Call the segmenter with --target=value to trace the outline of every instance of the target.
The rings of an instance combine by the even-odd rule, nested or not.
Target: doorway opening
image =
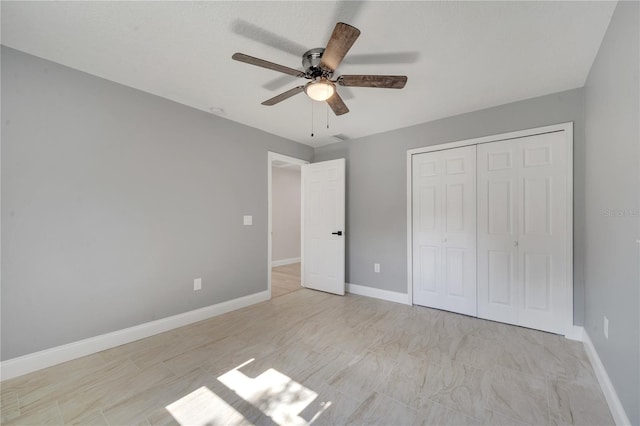
[[[302,244],[301,229],[302,208],[301,197],[301,166],[309,162],[277,153],[268,152],[268,159],[268,284],[268,290],[271,298],[282,296],[302,288],[301,283]]]

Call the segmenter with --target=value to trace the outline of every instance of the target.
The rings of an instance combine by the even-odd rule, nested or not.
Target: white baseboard
[[[411,305],[408,294],[385,290],[375,288],[371,287],[347,283],[346,286],[346,291],[350,293],[365,296],[389,301],[404,304]]]
[[[619,399],[614,387],[597,352],[588,334],[585,329],[583,342],[585,349],[596,375],[615,422],[619,426],[631,424],[629,419]]]
[[[292,258],[277,260],[272,261],[272,267],[282,266],[301,262],[301,257],[296,257],[298,258]]]
[[[269,291],[265,291],[257,293],[198,309],[105,334],[37,352],[0,362],[0,379],[5,380],[98,352],[180,327],[261,302],[269,300]]]
[[[584,342],[584,327],[580,326],[573,325],[565,335],[565,338],[576,341]]]

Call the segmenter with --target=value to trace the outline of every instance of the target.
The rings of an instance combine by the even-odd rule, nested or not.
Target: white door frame
[[[573,122],[568,122],[553,125],[482,137],[434,145],[407,150],[407,282],[409,303],[413,305],[413,252],[412,237],[413,233],[412,226],[412,156],[417,154],[454,148],[532,136],[540,134],[564,131],[568,142],[568,154],[567,193],[567,253],[568,265],[566,278],[569,285],[570,294],[568,298],[571,315],[566,326],[566,334],[570,333],[573,327],[573,235]]]
[[[309,161],[304,160],[273,152],[268,151],[268,173],[267,177],[268,187],[268,254],[267,258],[268,266],[268,296],[271,300],[272,288],[272,218],[272,177],[273,161],[279,161],[294,165],[298,165],[309,164]],[[302,216],[302,204],[300,207],[300,213]],[[302,228],[301,230],[301,235],[303,240]],[[303,254],[301,250],[301,261]]]

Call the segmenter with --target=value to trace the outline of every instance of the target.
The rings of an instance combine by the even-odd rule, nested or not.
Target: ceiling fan
[[[306,70],[302,71],[240,53],[234,53],[232,59],[291,75],[300,78],[311,80],[304,85],[298,86],[263,102],[262,105],[272,106],[293,96],[304,91],[312,100],[321,101],[326,101],[336,115],[341,115],[350,111],[337,92],[336,85],[352,87],[367,87],[400,89],[404,87],[407,80],[407,76],[371,75],[342,75],[332,80],[336,70],[349,50],[360,34],[359,29],[339,21],[335,27],[326,48],[316,48],[309,50],[302,55],[302,65]]]

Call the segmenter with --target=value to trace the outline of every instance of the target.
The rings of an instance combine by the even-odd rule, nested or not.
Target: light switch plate
[[[194,279],[194,291],[201,290],[202,286],[202,279],[200,278],[196,278],[198,279]]]
[[[244,225],[252,225],[252,216],[248,215],[246,215],[243,217],[243,221]]]

